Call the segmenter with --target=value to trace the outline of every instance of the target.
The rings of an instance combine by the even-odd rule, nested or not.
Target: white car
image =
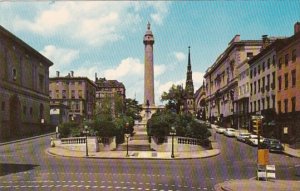
[[[234,137],[236,133],[236,130],[232,128],[227,128],[225,132],[224,131],[224,135],[225,135],[229,137]]]
[[[236,138],[238,141],[245,142],[245,139],[250,137],[251,134],[249,133],[243,132],[245,133],[239,133],[237,137]]]
[[[245,142],[249,144],[249,145],[256,146],[258,145],[258,136],[256,135],[252,135],[252,134],[248,137],[250,138],[247,138]],[[263,142],[264,139],[261,135],[260,138],[260,142]]]
[[[217,128],[216,132],[221,134],[225,132],[226,130],[226,129],[222,127],[218,127],[220,128]]]

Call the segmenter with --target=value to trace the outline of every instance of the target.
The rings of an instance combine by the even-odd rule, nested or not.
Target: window
[[[30,114],[32,117],[33,113],[33,109],[34,108],[30,107]]]
[[[254,82],[254,94],[256,94],[256,82]]]
[[[270,58],[268,58],[267,63],[267,68],[270,69]]]
[[[286,114],[288,111],[288,99],[285,99],[284,102],[284,110]]]
[[[258,111],[260,111],[260,100],[258,100]]]
[[[56,99],[59,99],[59,90],[56,90]]]
[[[44,75],[40,74],[39,75],[39,89],[42,91],[44,91]]]
[[[247,52],[247,56],[248,58],[252,58],[253,56],[253,52]]]
[[[275,108],[275,95],[272,95],[272,107]]]
[[[270,75],[268,73],[267,78],[267,82],[266,87],[267,91],[269,91],[270,83]]]
[[[272,90],[276,89],[275,88],[275,72],[273,72],[272,75],[273,82],[272,83]]]
[[[257,76],[256,75],[256,68],[254,68],[253,77]]]
[[[62,90],[62,97],[64,100],[67,96],[66,95],[66,90]]]
[[[289,54],[286,54],[285,57],[285,64],[287,67],[288,64]]]
[[[266,109],[265,108],[265,99],[263,97],[262,102],[262,110]]]
[[[5,111],[5,101],[2,101],[1,106],[1,111]]]
[[[74,99],[75,97],[75,90],[72,90],[71,93],[71,98]]]
[[[282,63],[282,58],[279,58],[278,65],[278,69],[281,69]]]
[[[250,85],[250,95],[252,95],[252,90],[253,92],[252,87],[252,82]]]
[[[292,52],[292,62],[295,62],[296,60],[296,50],[295,48]]]
[[[26,106],[23,106],[23,114],[26,115],[27,110]]]
[[[258,81],[258,92],[260,92],[260,78]]]
[[[12,70],[12,76],[14,81],[16,81],[17,77],[17,71],[14,67]]]
[[[291,99],[292,105],[292,112],[295,112],[296,110],[296,97],[292,97]]]
[[[260,74],[260,65],[258,65],[258,70],[257,68],[258,72],[257,70],[258,74]]]
[[[256,110],[256,101],[254,101],[254,113]]]
[[[296,85],[296,70],[292,70],[291,74],[292,76],[292,87],[295,87]]]
[[[83,97],[82,92],[82,90],[78,90],[78,94],[79,98],[82,98]]]
[[[75,107],[76,105],[76,110],[79,110],[80,108],[80,103],[78,102],[77,101]]]
[[[252,79],[252,70],[250,70],[250,79]]]
[[[263,77],[262,80],[262,90],[264,93],[265,83],[265,77]]]
[[[288,73],[285,73],[285,89],[289,88],[288,87]]]
[[[281,88],[281,76],[279,76],[278,79],[278,89],[280,92]]]
[[[265,68],[265,62],[263,62],[262,67],[262,72],[264,72]]]
[[[250,102],[250,112],[252,112],[252,102]]]
[[[274,67],[276,62],[275,59],[276,61],[276,56],[274,55],[273,54],[272,64]]]
[[[281,113],[281,101],[278,101],[278,113]]]
[[[266,99],[267,105],[267,109],[271,108],[270,107],[270,97],[267,97]]]

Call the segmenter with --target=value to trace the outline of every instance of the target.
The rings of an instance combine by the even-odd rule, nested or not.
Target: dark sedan
[[[266,139],[261,143],[261,147],[267,149],[269,149],[270,152],[282,152],[284,151],[284,147],[282,145],[279,140],[275,139]]]

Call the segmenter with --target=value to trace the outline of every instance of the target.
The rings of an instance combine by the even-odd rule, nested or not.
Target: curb
[[[77,158],[94,159],[121,159],[125,160],[129,159],[134,160],[186,160],[208,158],[216,156],[220,154],[220,150],[218,149],[214,149],[218,151],[217,152],[211,155],[206,156],[202,157],[193,157],[175,158],[146,158],[140,158],[122,157],[106,157],[88,156],[90,157],[82,156],[73,156],[59,155],[53,152],[52,153],[48,147],[45,152],[50,155],[56,157],[56,156],[60,157],[71,158]]]
[[[288,156],[290,157],[299,158],[300,158],[299,156],[296,156],[292,154],[288,153],[284,151],[283,153]]]
[[[36,136],[25,138],[17,140],[6,142],[0,143],[0,146],[2,146],[15,143],[26,141],[35,139],[48,136],[53,135],[55,135],[55,132],[51,132],[53,133],[49,133]]]

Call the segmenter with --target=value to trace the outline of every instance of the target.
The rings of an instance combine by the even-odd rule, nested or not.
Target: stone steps
[[[128,145],[128,150],[131,151],[151,151],[149,143],[148,145]],[[117,149],[115,150],[120,151],[126,151],[127,149],[127,145],[125,144],[121,144],[123,145],[118,145]]]

